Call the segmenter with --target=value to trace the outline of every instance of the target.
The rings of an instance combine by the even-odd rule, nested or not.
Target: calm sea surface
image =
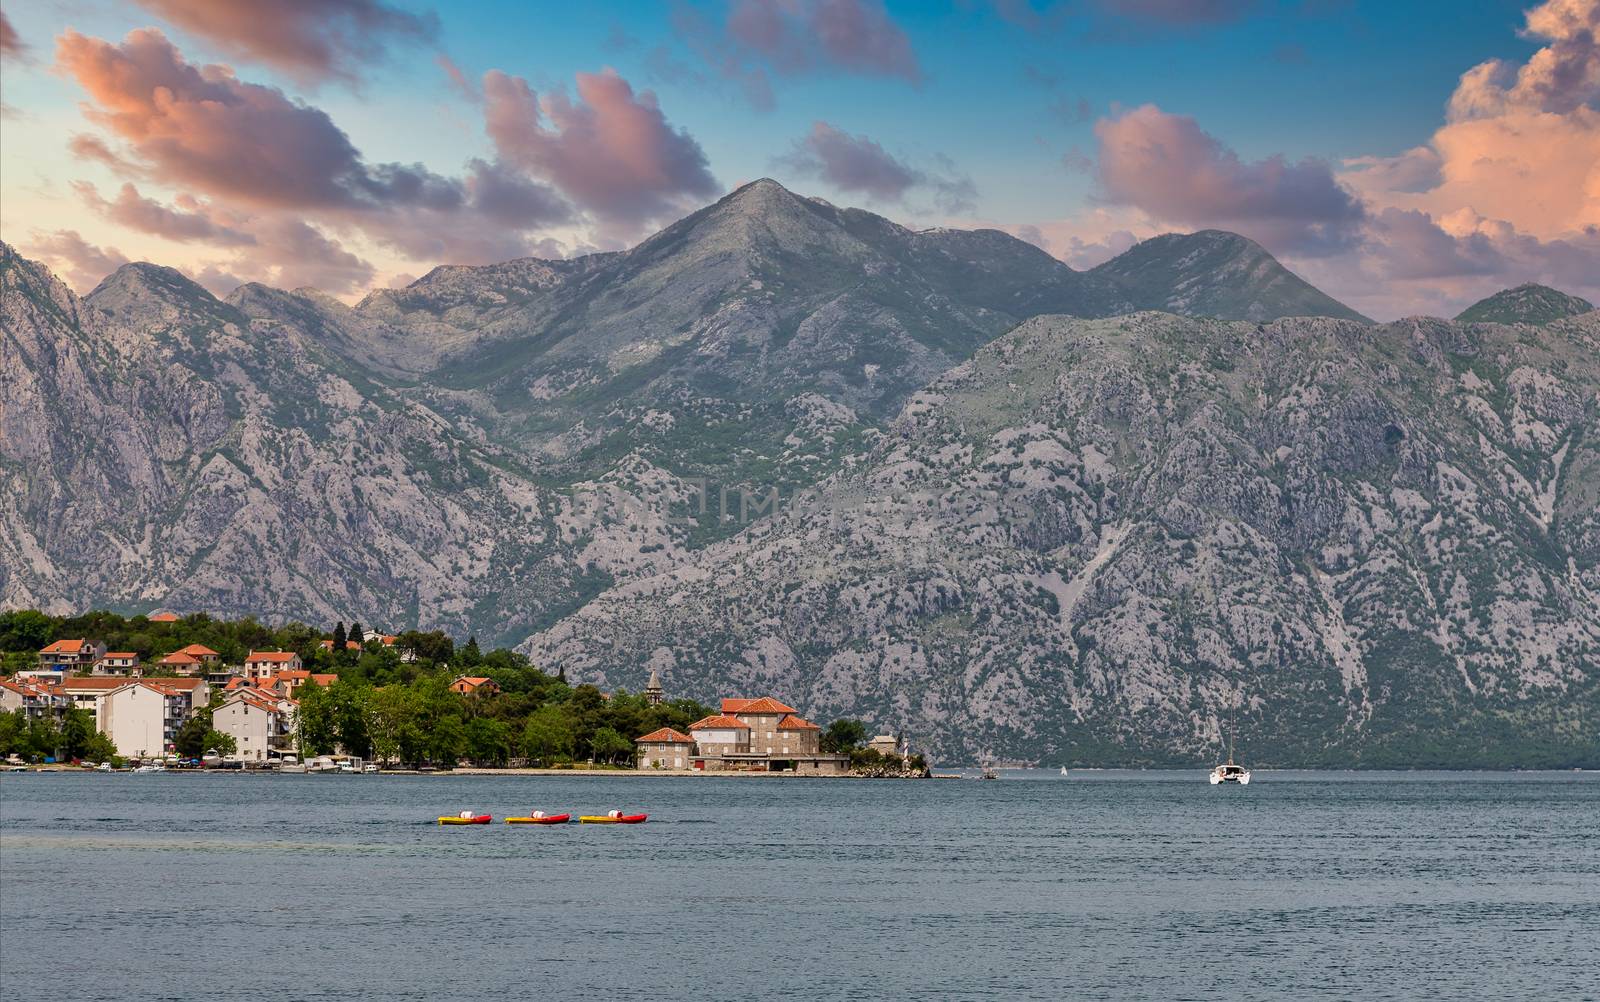
[[[1249,788],[1210,788],[1201,773],[1014,772],[997,782],[509,776],[0,775],[0,999],[422,999],[454,994],[726,1000],[841,998],[1455,999],[1579,999],[1600,997],[1600,774],[1259,773]],[[536,809],[599,813],[615,806],[649,811],[645,826],[507,827],[499,818]],[[495,814],[493,826],[438,828],[433,818],[470,807]]]

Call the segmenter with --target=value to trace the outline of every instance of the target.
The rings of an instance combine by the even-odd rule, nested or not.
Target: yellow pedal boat
[[[460,815],[448,816],[441,816],[437,819],[438,825],[485,825],[490,823],[492,817],[488,814],[475,815],[469,812],[463,811]]]
[[[647,818],[647,814],[638,814],[626,815],[618,811],[613,811],[605,815],[593,816],[579,816],[580,823],[605,824],[634,824],[643,823]]]

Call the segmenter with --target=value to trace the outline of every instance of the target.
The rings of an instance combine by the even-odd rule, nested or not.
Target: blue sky
[[[1591,0],[1384,3],[1331,0],[1078,0],[1074,2],[807,0],[605,4],[340,0],[372,21],[341,22],[331,8],[283,0],[271,26],[253,20],[276,5],[261,0],[8,1],[0,5],[20,44],[4,52],[0,163],[0,232],[89,282],[96,265],[145,256],[207,274],[207,284],[317,276],[279,261],[291,225],[340,262],[324,283],[345,296],[424,272],[439,254],[472,259],[510,252],[557,254],[626,244],[737,183],[770,174],[796,190],[870,208],[910,225],[998,225],[1082,267],[1156,231],[1218,225],[1246,232],[1317,281],[1382,313],[1445,309],[1507,277],[1581,278],[1595,199],[1572,180],[1571,158],[1589,155],[1595,94],[1534,106],[1508,81],[1494,113],[1453,120],[1445,111],[1472,68],[1500,59],[1514,76],[1543,47],[1582,61],[1583,18],[1596,18]],[[130,59],[129,31],[161,31],[173,66],[227,65],[237,81],[281,91],[284,109],[311,108],[346,136],[363,166],[420,165],[443,186],[456,185],[463,208],[444,223],[465,228],[477,187],[467,163],[477,157],[566,205],[492,241],[416,243],[394,233],[425,218],[399,203],[337,207],[251,192],[169,156],[132,120],[107,124],[108,96],[86,76],[107,59]],[[631,131],[653,94],[657,135],[637,135],[665,160],[639,166],[643,197],[584,190],[584,155],[615,159],[603,108],[585,146],[540,103],[562,94],[586,113],[579,76],[611,70],[627,90],[612,106]],[[1578,185],[1564,207],[1522,213],[1491,177],[1462,182],[1450,165],[1452,136],[1473,144],[1522,133],[1512,115],[1531,115],[1557,163],[1519,165],[1530,182]],[[482,87],[490,70],[528,88],[520,145],[485,128],[497,99]],[[1463,264],[1416,270],[1403,287],[1371,291],[1372,270],[1443,238]],[[302,49],[345,31],[361,43],[308,69]],[[769,45],[736,26],[759,15],[786,34]],[[97,136],[119,157],[85,156],[72,137]],[[1165,173],[1150,158],[1197,158],[1182,176]],[[57,45],[70,29],[84,38],[68,66]],[[1493,242],[1492,221],[1540,244]],[[1527,30],[1539,10],[1559,7],[1558,26]],[[439,58],[457,66],[476,94],[452,84]],[[188,220],[183,240],[149,219]],[[281,46],[268,52],[260,39],[287,24]],[[1424,179],[1394,183],[1389,173],[1416,168]],[[738,72],[760,76],[768,90],[758,95]],[[1168,199],[1154,186],[1189,186]],[[1352,175],[1351,160],[1381,168]],[[112,209],[123,184],[136,192]],[[828,34],[844,18],[857,30]]]

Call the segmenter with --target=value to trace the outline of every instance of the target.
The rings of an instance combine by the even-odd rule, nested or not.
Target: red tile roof
[[[664,727],[636,739],[636,743],[685,743],[690,744],[694,743],[692,738],[669,727]]]
[[[246,662],[288,663],[298,657],[294,651],[251,651]]]
[[[721,701],[721,712],[724,714],[734,714],[741,711],[745,706],[754,701],[750,699],[736,698],[723,698]]]
[[[160,660],[158,664],[167,665],[193,665],[201,663],[200,659],[180,650],[167,655]]]
[[[64,679],[61,686],[63,691],[72,692],[110,691],[136,680],[131,676],[122,675]]]
[[[733,712],[746,715],[780,715],[796,713],[795,709],[777,701],[769,696],[752,700],[735,700],[743,705]],[[728,700],[724,700],[724,713],[730,712],[727,708]]]
[[[130,659],[139,657],[137,652],[108,652],[102,656],[107,659]]]
[[[150,613],[147,618],[149,622],[158,622],[163,623],[176,622],[180,617],[174,613],[165,611]]]
[[[777,730],[822,730],[819,726],[796,715],[791,714],[784,717],[777,725]]]
[[[197,658],[201,658],[209,656],[214,657],[221,656],[215,651],[198,643],[194,643],[182,648],[181,652]]]
[[[690,725],[690,731],[702,729],[735,729],[750,730],[749,725],[739,719],[725,714],[708,716]]]
[[[41,649],[40,654],[75,654],[82,653],[87,645],[87,641],[83,639],[67,639],[54,642]]]

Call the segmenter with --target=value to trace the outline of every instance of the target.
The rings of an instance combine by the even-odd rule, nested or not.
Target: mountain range
[[[1599,320],[1519,289],[1493,313],[1375,325],[1292,274],[1251,240],[1217,231],[1158,237],[1083,273],[1000,231],[908,230],[874,214],[800,196],[764,179],[746,186],[623,253],[445,268],[350,306],[317,292],[245,285],[221,301],[171,268],[127,264],[84,298],[6,245],[0,256],[0,607],[180,609],[447,630],[523,647],[574,678],[637,688],[652,668],[685,695],[769,690],[817,715],[860,714],[945,757],[1112,762],[1192,760],[1237,725],[1280,762],[1392,762],[1423,748],[1558,760],[1594,754],[1600,638]]]

